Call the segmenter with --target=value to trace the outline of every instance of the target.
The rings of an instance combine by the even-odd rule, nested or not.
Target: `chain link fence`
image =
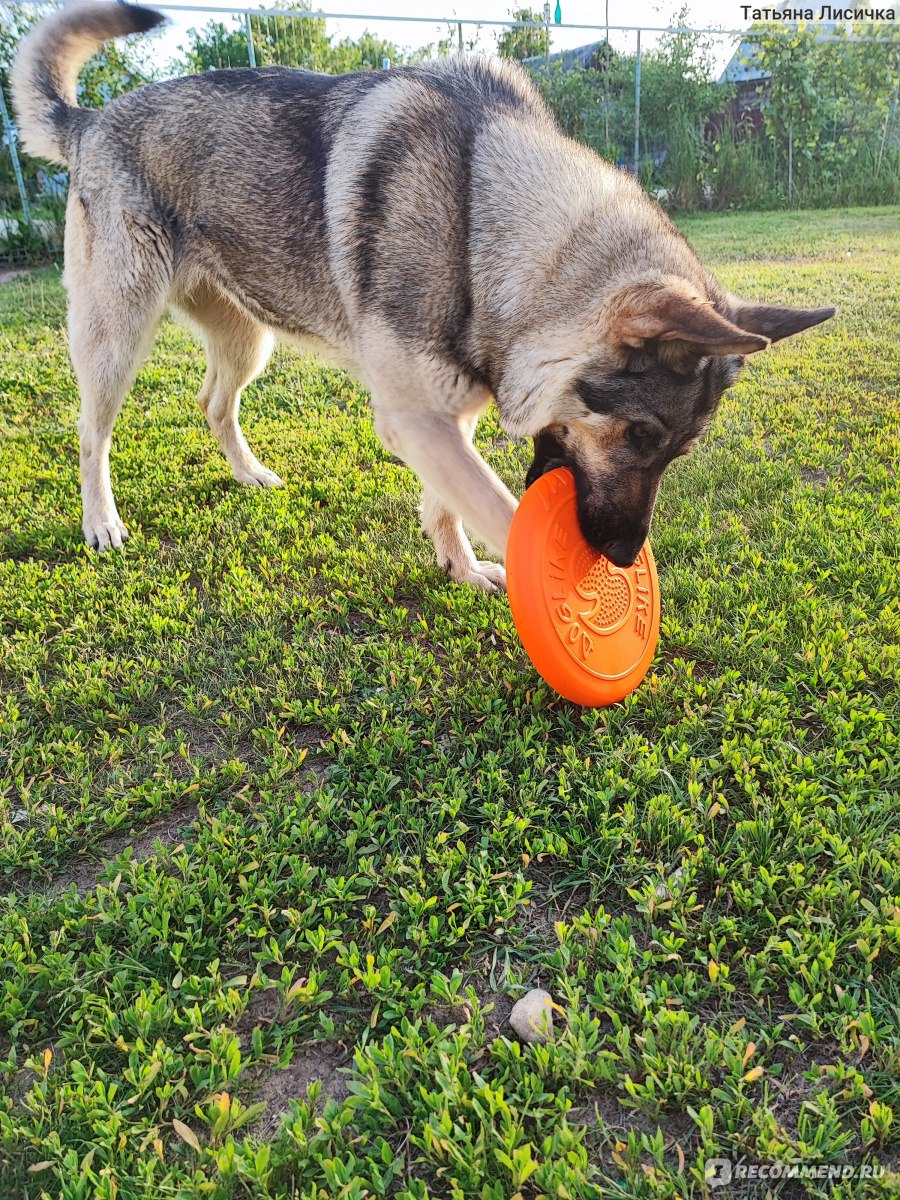
[[[384,70],[458,53],[502,53],[519,59],[534,77],[564,130],[625,170],[633,171],[665,206],[678,210],[900,203],[900,26],[784,26],[755,32],[694,28],[555,24],[545,8],[545,19],[481,21],[339,14],[154,4],[174,22],[170,31],[109,46],[80,76],[79,103],[96,108],[141,82],[207,70],[281,65],[335,73],[351,70]],[[55,5],[0,2],[0,70],[3,134],[0,150],[0,264],[12,266],[54,256],[61,250],[67,174],[18,153],[7,87],[8,68],[22,33]],[[396,40],[383,33],[396,28]]]

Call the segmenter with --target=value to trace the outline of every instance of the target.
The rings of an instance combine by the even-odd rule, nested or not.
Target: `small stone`
[[[663,900],[667,899],[673,895],[672,887],[679,885],[684,873],[683,868],[678,868],[672,873],[669,883],[663,882],[657,885],[655,889],[655,895],[657,899]]]
[[[542,989],[532,989],[514,1005],[509,1018],[511,1026],[520,1039],[526,1042],[546,1042],[552,1034],[553,1026],[553,1001],[551,995]]]

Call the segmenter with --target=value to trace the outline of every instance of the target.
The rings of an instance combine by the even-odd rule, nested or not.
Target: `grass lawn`
[[[837,320],[759,356],[727,397],[710,437],[666,475],[652,537],[664,600],[659,654],[643,687],[610,711],[583,711],[555,697],[537,677],[519,645],[507,603],[447,582],[417,528],[415,478],[377,444],[362,393],[344,376],[283,350],[245,396],[244,427],[254,451],[288,482],[279,492],[235,485],[195,402],[205,364],[189,334],[167,323],[117,425],[112,460],[115,493],[132,537],[123,551],[96,557],[81,543],[75,426],[78,396],[64,347],[62,288],[51,270],[0,287],[0,874],[0,1196],[1,1200],[270,1197],[310,1200],[759,1196],[898,1196],[900,1156],[900,598],[897,464],[900,459],[900,209],[697,217],[682,224],[727,286],[752,298],[841,307]],[[868,1164],[875,1179],[739,1184],[711,1192],[703,1177],[710,1156],[751,1164]],[[531,986],[546,986],[561,1007],[549,1045],[521,1046],[506,1023],[511,1004]],[[491,417],[479,432],[487,458],[520,491],[529,447],[510,444]]]

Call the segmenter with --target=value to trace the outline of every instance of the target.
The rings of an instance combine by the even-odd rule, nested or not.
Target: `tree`
[[[563,130],[570,136],[590,146],[611,161],[621,161],[626,155],[626,149],[633,134],[633,94],[634,60],[623,57],[604,44],[598,52],[599,67],[565,69],[561,64],[552,64],[548,74],[541,70],[535,73],[535,82]]]
[[[526,25],[521,25],[508,28],[497,39],[498,52],[501,57],[521,61],[529,58],[546,56],[549,52],[550,40],[549,33],[543,23],[543,16],[531,9],[523,8],[510,13],[514,22],[531,22],[541,26],[538,28]]]
[[[642,63],[641,114],[642,141],[654,141],[665,146],[665,161],[641,167],[645,177],[652,169],[656,178],[668,191],[674,206],[691,209],[698,206],[702,194],[704,165],[706,149],[705,130],[710,115],[721,107],[726,98],[715,81],[712,38],[692,32],[663,34],[658,49],[647,54]],[[685,6],[670,20],[673,26],[683,28],[689,20],[689,11]]]
[[[325,22],[322,18],[284,18],[258,10],[251,13],[249,19],[255,64],[259,66],[278,65],[320,70],[331,51],[330,39],[326,33]],[[189,45],[181,50],[185,56],[181,68],[187,73],[195,73],[210,69],[244,67],[251,65],[246,19],[235,17],[229,25],[213,20],[201,29],[189,29]]]
[[[796,152],[805,154],[814,150],[819,140],[828,115],[826,100],[816,81],[816,39],[812,30],[803,26],[753,31],[758,45],[758,61],[761,68],[769,77],[764,116],[767,132],[781,144],[785,144],[791,136]]]
[[[419,59],[424,52],[410,52],[401,48],[392,42],[378,37],[368,31],[364,31],[358,41],[348,38],[328,47],[328,51],[323,60],[324,65],[318,68],[328,73],[340,73],[359,70],[374,69],[381,69],[384,59],[389,60],[392,65],[405,64]]]
[[[102,49],[82,70],[77,87],[77,99],[80,106],[88,108],[100,108],[117,96],[153,81],[159,73],[148,63],[146,49],[140,41],[108,42]]]
[[[325,21],[319,17],[296,18],[276,16],[262,9],[249,14],[255,64],[259,66],[278,65],[335,74],[364,69],[380,69],[385,58],[396,64],[417,61],[428,54],[428,47],[420,51],[408,51],[367,31],[357,40],[346,38],[336,42],[327,34]],[[245,18],[235,18],[230,26],[212,20],[203,29],[189,29],[189,45],[181,48],[184,57],[179,66],[183,73],[194,73],[213,68],[243,67],[251,63]]]
[[[183,58],[172,65],[175,74],[192,74],[214,69],[245,67],[250,63],[247,34],[243,24],[239,25],[234,19],[230,28],[222,22],[211,21],[200,30],[193,28],[188,30],[189,45],[180,47]],[[258,59],[259,65],[266,65]]]
[[[888,137],[900,94],[900,30],[894,25],[883,23],[854,28],[852,41],[839,29],[824,40],[809,27],[757,28],[752,31],[760,66],[769,78],[763,98],[764,126],[782,168],[789,173],[788,192],[792,201],[805,190],[811,199],[817,191],[823,203],[822,186],[840,186],[854,178],[857,188],[877,180],[886,164],[894,163],[887,175],[897,176],[897,146],[891,146]]]

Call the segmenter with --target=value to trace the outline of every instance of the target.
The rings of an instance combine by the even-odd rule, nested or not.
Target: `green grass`
[[[711,1193],[702,1178],[709,1156],[766,1164],[880,1164],[880,1180],[770,1184],[772,1195],[896,1196],[900,1115],[900,827],[898,501],[900,341],[900,209],[694,218],[683,226],[727,286],[757,298],[841,306],[837,320],[760,356],[729,395],[706,443],[667,474],[652,535],[664,600],[659,656],[642,688],[614,709],[586,712],[556,698],[536,676],[518,642],[506,599],[473,593],[441,577],[416,523],[417,484],[377,443],[361,392],[344,377],[284,350],[246,394],[243,422],[253,449],[288,482],[280,492],[236,486],[195,404],[204,360],[188,333],[167,324],[118,422],[111,465],[120,509],[133,534],[124,551],[95,557],[81,544],[75,425],[78,395],[65,352],[62,291],[52,270],[0,287],[0,866],[8,895],[0,904],[0,1196],[4,1200],[153,1197],[458,1198],[765,1196],[766,1184]],[[563,1009],[551,1045],[521,1047],[505,1022],[511,1002],[530,986],[547,986]],[[514,489],[521,489],[528,447],[509,445],[491,418],[479,434],[484,452]]]

